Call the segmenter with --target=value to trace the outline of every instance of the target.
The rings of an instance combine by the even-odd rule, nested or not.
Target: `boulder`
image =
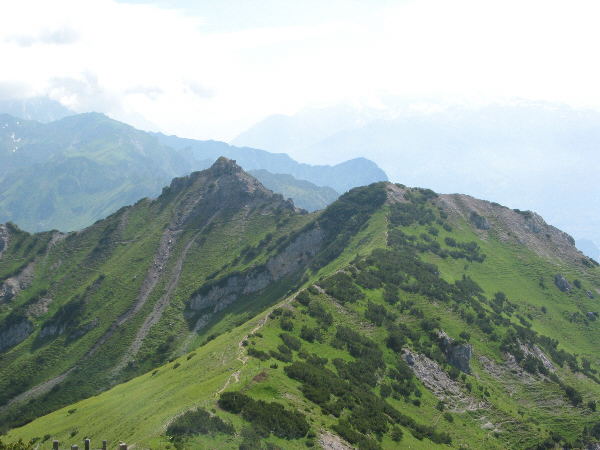
[[[555,275],[554,280],[555,284],[560,291],[565,292],[569,292],[572,290],[572,286],[564,276],[560,274],[556,274],[558,275]]]
[[[472,356],[472,346],[469,344],[457,343],[444,332],[440,331],[437,336],[440,340],[440,346],[447,358],[449,364],[465,373],[470,373],[470,360]]]
[[[446,352],[449,364],[466,373],[470,373],[470,360],[472,356],[472,346],[469,344],[460,344],[452,343],[449,347]]]
[[[490,229],[490,225],[487,219],[484,217],[473,211],[472,211],[470,215],[470,220],[473,225],[477,228],[481,230],[488,230]]]
[[[589,299],[593,299],[595,298],[592,292],[588,290],[587,289],[586,294]]]

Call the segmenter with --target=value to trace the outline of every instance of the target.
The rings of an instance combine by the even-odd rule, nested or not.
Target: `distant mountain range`
[[[169,180],[209,166],[221,155],[237,160],[246,170],[261,170],[256,175],[284,196],[293,198],[300,206],[310,210],[323,208],[341,193],[353,187],[387,179],[386,174],[373,163],[363,157],[332,166],[314,166],[298,163],[285,154],[275,154],[256,149],[235,147],[217,141],[199,141],[145,132],[97,113],[86,113],[67,117],[50,123],[24,120],[6,114],[0,115],[0,222],[12,221],[27,230],[34,231],[57,229],[64,231],[80,229],[141,198],[157,196]]]
[[[0,99],[0,113],[8,114],[18,118],[46,123],[58,120],[76,113],[58,102],[47,97],[33,97],[31,98],[18,98]]]
[[[238,136],[232,143],[271,150],[275,148],[308,162],[319,161],[330,165],[341,159],[363,156],[370,158],[386,171],[392,180],[415,186],[428,186],[439,192],[462,192],[482,198],[490,198],[514,208],[535,210],[555,224],[580,239],[588,239],[600,244],[600,198],[596,184],[600,162],[600,113],[589,110],[576,110],[560,104],[522,102],[513,104],[473,108],[457,107],[442,109],[415,104],[399,105],[395,113],[339,107],[329,109],[304,111],[292,116],[271,116]]]

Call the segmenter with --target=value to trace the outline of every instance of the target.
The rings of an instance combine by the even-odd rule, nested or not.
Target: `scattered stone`
[[[588,320],[595,321],[598,317],[598,312],[587,312],[587,316]]]
[[[586,294],[589,299],[594,299],[594,296],[592,292],[588,290],[587,289]]]
[[[459,382],[451,379],[445,371],[434,361],[424,355],[412,352],[408,349],[403,349],[403,358],[410,366],[416,377],[420,379],[427,388],[439,399],[446,402],[453,411],[457,412],[472,411],[488,407],[486,402],[478,400],[464,392]]]
[[[536,345],[531,346],[523,344],[524,343],[519,342],[520,349],[521,349],[525,356],[531,356],[535,358],[541,362],[547,370],[554,373],[556,369],[551,361],[541,349]]]
[[[332,433],[328,431],[323,431],[319,436],[318,442],[323,450],[351,450],[353,447],[337,435]]]
[[[556,274],[554,278],[554,280],[555,284],[560,291],[565,292],[569,292],[573,289],[571,285],[564,276],[560,274]]]

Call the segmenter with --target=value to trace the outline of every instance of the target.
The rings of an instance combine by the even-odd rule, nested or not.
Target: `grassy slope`
[[[87,436],[97,439],[121,440],[134,443],[140,448],[162,448],[168,445],[162,433],[169,421],[180,412],[198,405],[214,408],[217,391],[224,385],[232,372],[242,368],[239,383],[232,382],[228,389],[241,390],[254,398],[279,401],[306,413],[314,431],[330,427],[337,420],[321,413],[318,407],[303,397],[297,382],[287,377],[282,370],[284,363],[277,362],[278,368],[270,368],[276,360],[262,361],[251,357],[245,366],[236,357],[241,353],[237,343],[259,322],[257,317],[197,349],[190,360],[185,357],[161,367],[156,375],[146,374],[97,396],[67,407],[10,432],[8,439],[42,437],[47,433],[68,443]],[[570,405],[556,384],[538,377],[525,381],[508,372],[496,378],[483,368],[476,356],[484,355],[500,364],[504,361],[500,346],[479,329],[464,322],[456,309],[416,294],[401,293],[402,300],[410,300],[429,317],[440,317],[442,329],[455,339],[462,330],[469,330],[475,355],[470,364],[474,372],[465,379],[473,385],[472,396],[488,402],[491,406],[477,411],[452,414],[454,421],[450,424],[435,407],[439,400],[419,383],[422,393],[420,408],[409,402],[393,400],[394,406],[421,423],[432,423],[453,436],[453,446],[463,445],[468,448],[523,448],[545,438],[552,430],[573,439],[580,435],[583,424],[598,420],[598,415]],[[533,330],[560,340],[559,348],[590,358],[597,367],[594,345],[600,336],[598,322],[572,323],[564,312],[594,311],[594,301],[586,298],[581,290],[568,294],[559,292],[552,283],[552,276],[559,271],[571,279],[578,277],[587,289],[599,287],[598,269],[584,270],[561,266],[555,261],[544,260],[525,248],[498,242],[492,231],[484,240],[466,222],[454,221],[451,233],[439,228],[438,242],[448,235],[459,241],[476,240],[487,257],[484,263],[440,258],[428,252],[421,257],[438,265],[442,277],[449,281],[459,280],[465,273],[480,284],[489,299],[496,291],[504,291],[512,302],[518,306],[516,313],[525,317],[530,314]],[[348,325],[380,343],[387,363],[398,357],[383,345],[386,331],[369,323],[364,317],[367,300],[384,306],[381,289],[361,289],[367,298],[357,303],[341,305],[330,296],[320,296],[320,300],[334,316],[335,325]],[[375,248],[383,248],[386,244],[387,211],[382,209],[373,215],[367,226],[352,238],[341,255],[311,278],[308,285],[345,267],[358,255],[367,255]],[[557,370],[561,379],[583,392],[585,402],[600,396],[600,386],[581,374],[574,374],[565,367]],[[279,320],[269,320],[260,332],[263,336],[250,339],[258,349],[275,349],[280,342]],[[352,359],[348,354],[327,344],[335,331],[331,328],[325,343],[303,343],[303,348],[324,357]],[[217,436],[193,438],[188,444],[219,448],[236,448],[242,438]],[[432,448],[430,440],[417,440],[405,429],[402,444],[408,448]],[[303,324],[314,325],[316,320],[300,312],[304,309],[295,304],[294,335]],[[403,312],[398,319],[412,329],[419,330],[419,319]],[[305,441],[284,441],[271,436],[270,441],[286,448],[303,448]],[[239,417],[218,410],[217,414],[233,422],[238,432],[245,424]],[[403,229],[408,234],[418,235],[428,227],[412,225]],[[499,426],[498,434],[481,426],[488,421]],[[396,448],[387,434],[380,444],[385,448]],[[540,275],[546,279],[546,289],[539,287]],[[259,382],[253,378],[264,371],[266,378]],[[69,437],[75,429],[79,434]]]
[[[132,207],[126,208],[80,233],[74,233],[60,239],[44,254],[38,254],[46,248],[51,234],[28,235],[19,231],[23,244],[9,246],[0,262],[0,280],[35,258],[34,274],[31,286],[25,289],[9,304],[1,305],[0,324],[12,314],[18,313],[29,318],[36,328],[32,335],[0,356],[0,390],[3,402],[41,383],[65,373],[74,366],[79,369],[69,373],[66,380],[49,394],[18,410],[0,411],[7,414],[0,421],[7,424],[10,416],[29,418],[96,393],[124,380],[145,372],[205,340],[206,336],[191,334],[182,313],[192,292],[204,284],[209,276],[219,267],[218,278],[266,261],[265,249],[258,249],[254,258],[238,261],[241,246],[254,246],[270,232],[275,239],[288,235],[312,218],[307,215],[235,212],[228,216],[221,216],[209,229],[189,227],[180,237],[175,249],[146,304],[122,326],[114,328],[115,321],[132,307],[158,247],[158,243],[178,204],[177,199],[163,204],[159,201],[143,200]],[[172,275],[175,262],[189,242],[193,242],[184,260],[180,281],[162,318],[150,331],[134,363],[121,373],[114,373],[113,366],[121,359],[144,320],[163,293]],[[250,302],[252,308],[244,310],[242,304],[223,311],[217,329],[207,328],[213,333],[223,332],[246,320],[268,306],[269,298],[261,302]],[[78,313],[69,312],[66,332],[54,337],[40,338],[39,330],[62,310],[80,299],[84,302]],[[41,297],[51,298],[46,311],[33,315],[29,309]],[[112,328],[113,335],[96,349],[92,358],[87,355]],[[70,338],[73,332],[90,324],[94,326],[79,338]],[[283,292],[271,297],[272,303]]]

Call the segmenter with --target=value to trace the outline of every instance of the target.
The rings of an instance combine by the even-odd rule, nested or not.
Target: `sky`
[[[99,111],[139,127],[192,138],[228,140],[271,114],[293,114],[305,108],[349,104],[361,108],[386,109],[388,98],[424,99],[430,104],[480,105],[517,98],[562,103],[575,107],[600,110],[600,60],[596,57],[600,31],[597,25],[600,9],[599,1],[509,0],[369,0],[244,0],[157,1],[73,0],[19,0],[0,3],[0,98],[47,95],[78,112]]]

